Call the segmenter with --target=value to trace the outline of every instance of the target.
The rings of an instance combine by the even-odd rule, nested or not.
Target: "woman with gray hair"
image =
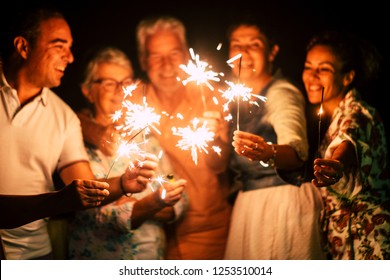
[[[163,259],[166,245],[163,224],[167,222],[172,222],[179,218],[185,211],[186,199],[183,193],[186,182],[182,179],[177,179],[173,182],[165,182],[161,188],[160,183],[151,181],[149,187],[142,192],[130,196],[125,194],[117,200],[98,209],[81,211],[76,212],[69,233],[69,258],[77,259]],[[84,112],[92,121],[103,127],[110,126],[112,122],[112,116],[116,111],[121,110],[124,99],[124,88],[133,85],[133,71],[130,61],[124,52],[116,48],[106,47],[98,51],[89,62],[86,67],[84,80],[81,86],[82,93],[89,102],[91,109]],[[86,139],[85,144],[92,170],[97,178],[106,178],[120,174],[127,168],[129,159],[127,156],[107,155]],[[142,158],[144,153],[158,154],[162,148],[154,137],[148,135],[146,143],[141,145],[142,151],[141,155],[132,154],[130,159]],[[166,157],[161,157],[156,170],[156,174],[174,174],[170,163]],[[126,138],[120,137],[118,132],[113,129],[112,133],[118,135],[111,138],[112,146],[117,148],[118,141],[130,141]],[[136,137],[130,136],[135,143],[145,140],[141,134]],[[121,119],[115,124],[120,125]]]

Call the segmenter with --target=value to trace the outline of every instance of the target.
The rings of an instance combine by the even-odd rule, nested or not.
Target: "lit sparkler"
[[[125,156],[129,158],[133,156],[136,158],[145,158],[146,152],[139,147],[141,145],[146,143],[145,133],[150,133],[150,127],[154,129],[157,133],[161,134],[161,132],[156,128],[154,124],[159,124],[160,119],[160,115],[154,113],[154,109],[148,106],[145,96],[143,99],[143,105],[134,104],[125,98],[128,96],[132,96],[132,92],[137,88],[138,82],[123,89],[124,95],[124,99],[122,103],[122,108],[114,113],[111,117],[114,123],[121,120],[123,116],[123,111],[126,110],[124,119],[123,120],[123,124],[116,126],[116,129],[122,132],[120,137],[126,138],[130,136],[132,137],[127,141],[122,140],[117,151],[117,158],[115,159],[108,172],[106,177],[107,179],[111,170],[120,157]],[[144,141],[138,142],[133,141],[134,138],[142,132]],[[129,168],[133,168],[136,167],[133,162],[130,162]],[[142,161],[137,159],[138,166],[142,166]],[[154,192],[152,185],[148,182],[148,187]],[[136,134],[132,136],[131,135],[138,130]]]
[[[132,92],[136,89],[139,83],[139,81],[136,81],[136,82],[129,86],[125,87],[123,87],[124,96],[124,100],[127,96],[132,96]]]
[[[155,182],[156,182],[161,186],[159,187],[163,188],[161,193],[161,197],[163,200],[166,196],[166,190],[163,185],[165,183],[169,181],[167,180],[166,180],[164,175],[159,175],[155,178],[151,180]],[[153,188],[152,190],[154,191]]]
[[[243,84],[236,84],[232,82],[228,81],[224,81],[228,84],[229,88],[228,89],[224,91],[220,89],[218,90],[222,93],[222,97],[226,99],[228,101],[223,105],[224,111],[229,111],[229,104],[232,102],[236,101],[237,102],[237,106],[238,108],[238,103],[240,100],[246,102],[250,102],[248,103],[253,104],[259,107],[259,103],[255,99],[254,101],[253,97],[265,102],[267,99],[266,97],[252,93],[252,88],[247,87]],[[237,130],[239,130],[239,110],[237,107]]]
[[[192,48],[189,49],[191,56],[192,60],[188,61],[187,65],[181,64],[179,67],[189,75],[189,77],[181,82],[186,85],[190,82],[196,82],[196,85],[201,85],[201,92],[202,96],[201,96],[204,110],[206,108],[205,99],[202,86],[203,84],[207,85],[210,90],[214,92],[214,88],[209,81],[214,81],[219,82],[220,80],[218,77],[219,74],[211,70],[207,70],[207,68],[212,68],[207,62],[201,61],[198,54],[195,54]]]
[[[147,128],[145,127],[144,127],[135,134],[128,140],[127,141],[121,140],[120,141],[119,147],[117,151],[117,156],[107,172],[106,179],[108,178],[113,167],[120,157],[125,156],[129,158],[133,155],[144,156],[145,154],[139,147],[140,143],[137,143],[132,140],[143,131]],[[131,166],[129,167],[133,167],[135,166]]]
[[[132,92],[136,89],[139,83],[139,81],[136,81],[136,82],[129,86],[123,87],[122,88],[124,95],[123,100],[125,100],[127,96],[132,96]],[[123,115],[122,109],[123,107],[121,109],[116,111],[115,113],[111,115],[111,118],[113,122],[118,122],[116,121],[120,120]],[[123,101],[122,104],[124,104]]]
[[[143,99],[143,105],[135,104],[127,100],[123,101],[123,107],[127,109],[124,124],[117,128],[125,131],[129,131],[127,135],[131,135],[133,132],[145,127],[146,127],[145,133],[150,133],[150,127],[154,129],[158,134],[162,134],[161,133],[154,124],[159,124],[160,119],[162,115],[159,115],[154,112],[154,108],[148,106],[145,96]]]
[[[320,153],[321,139],[321,123],[323,111],[323,103],[324,91],[324,87],[322,87],[322,91],[321,98],[320,108],[318,114],[319,118],[318,129],[318,150],[317,148],[318,157],[320,157]]]
[[[196,165],[198,161],[198,151],[202,151],[208,154],[207,147],[209,142],[214,140],[215,133],[211,131],[207,128],[207,122],[203,122],[202,126],[198,127],[200,120],[195,117],[191,122],[192,126],[188,126],[183,128],[172,128],[173,134],[182,137],[178,142],[176,146],[184,150],[190,150],[191,152],[192,158]],[[219,152],[218,148],[213,147],[214,151]]]

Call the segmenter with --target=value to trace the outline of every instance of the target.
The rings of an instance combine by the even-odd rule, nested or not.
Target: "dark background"
[[[277,62],[284,72],[299,83],[301,83],[301,73],[305,55],[305,46],[310,37],[318,31],[331,28],[337,28],[351,31],[372,42],[379,50],[384,58],[383,71],[378,82],[365,98],[369,103],[377,108],[385,122],[388,132],[388,106],[386,101],[390,92],[387,87],[386,80],[390,78],[388,68],[389,62],[388,53],[389,47],[388,38],[389,14],[384,1],[338,1],[334,0],[300,1],[262,0],[188,1],[179,0],[171,1],[142,0],[138,1],[131,0],[123,1],[116,0],[106,1],[73,1],[52,0],[47,1],[59,7],[66,17],[71,27],[74,40],[73,52],[75,57],[75,62],[68,66],[60,87],[52,89],[76,111],[85,104],[79,88],[82,65],[89,52],[101,46],[111,45],[119,47],[127,53],[133,62],[136,74],[140,73],[136,53],[135,28],[138,22],[146,16],[164,14],[169,14],[177,17],[183,21],[186,27],[189,44],[202,59],[208,61],[216,72],[225,72],[227,56],[226,47],[219,51],[215,50],[218,43],[225,39],[225,31],[230,18],[248,11],[266,20],[278,33],[280,49]],[[12,16],[13,11],[9,10],[8,14]]]

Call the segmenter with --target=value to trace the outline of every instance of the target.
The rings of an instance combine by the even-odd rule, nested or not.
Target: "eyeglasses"
[[[100,84],[101,87],[106,91],[111,93],[116,91],[119,87],[124,88],[125,88],[132,85],[133,84],[133,80],[129,78],[127,78],[119,82],[113,79],[109,78],[104,78],[106,79],[98,79],[91,82],[93,83]]]

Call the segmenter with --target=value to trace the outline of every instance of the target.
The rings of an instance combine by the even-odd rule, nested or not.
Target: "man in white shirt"
[[[5,29],[0,42],[0,51],[2,66],[2,72],[0,78],[0,145],[0,194],[26,195],[42,193],[53,190],[52,174],[57,171],[65,184],[69,184],[75,179],[94,179],[84,147],[79,119],[70,107],[49,88],[59,87],[67,65],[73,62],[74,58],[71,49],[73,41],[70,28],[62,14],[51,9],[38,9],[28,11],[19,18],[15,16]],[[2,237],[7,259],[50,259],[52,251],[46,225],[48,219],[41,219],[14,229],[2,230]],[[126,193],[143,191],[150,177],[154,176],[154,170],[157,165],[157,157],[150,156],[146,158],[142,165],[126,171],[122,176],[108,180],[110,195],[102,203],[109,203]]]

